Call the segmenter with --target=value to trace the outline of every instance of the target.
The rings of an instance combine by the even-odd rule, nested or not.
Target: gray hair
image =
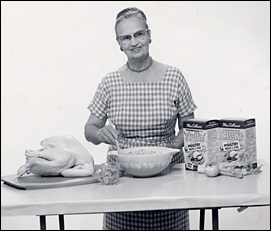
[[[125,19],[129,18],[133,16],[135,16],[141,19],[142,19],[146,26],[146,29],[148,29],[148,25],[147,20],[145,13],[141,10],[135,7],[129,7],[124,9],[117,14],[115,26],[115,32],[116,32],[117,27],[119,23]],[[116,34],[117,36],[117,33]]]

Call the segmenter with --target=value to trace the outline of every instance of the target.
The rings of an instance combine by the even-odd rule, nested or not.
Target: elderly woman
[[[190,118],[194,118],[194,113],[196,106],[194,102],[188,85],[184,77],[179,69],[172,66],[161,63],[155,60],[150,56],[149,49],[151,41],[151,32],[148,26],[145,14],[139,8],[131,7],[123,10],[117,14],[115,26],[116,38],[121,50],[127,57],[127,62],[120,68],[105,75],[99,85],[91,102],[88,107],[90,111],[90,115],[85,126],[85,136],[88,141],[96,145],[102,143],[109,144],[109,150],[116,150],[115,139],[118,139],[121,148],[127,148],[139,146],[164,146],[181,149],[183,146],[183,134],[182,127],[183,121]],[[187,210],[157,210],[159,211],[104,213],[103,229],[114,230],[189,230],[189,215]],[[179,152],[173,156],[172,163],[180,163],[184,162],[183,152]],[[106,125],[106,120],[110,120],[115,126]],[[175,128],[177,121],[179,129],[177,134],[175,134]],[[108,162],[113,160],[108,157]]]

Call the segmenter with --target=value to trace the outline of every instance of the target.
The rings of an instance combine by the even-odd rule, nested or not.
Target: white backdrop
[[[47,137],[57,135],[72,135],[82,143],[92,154],[97,164],[105,160],[107,145],[93,145],[84,139],[84,125],[89,115],[87,107],[101,78],[108,72],[116,69],[126,62],[126,57],[120,50],[115,38],[114,28],[115,18],[118,12],[128,6],[137,6],[145,12],[152,32],[152,42],[150,46],[150,54],[156,60],[180,68],[189,83],[193,97],[198,107],[195,113],[197,118],[210,118],[235,117],[256,118],[257,151],[258,157],[265,160],[270,166],[270,17],[270,2],[230,1],[215,2],[165,1],[118,1],[114,2],[100,1],[40,1],[36,2],[28,1],[1,1],[1,175],[14,174],[25,161],[24,153],[25,149],[40,149],[39,142]],[[240,225],[246,229],[270,228],[270,211],[266,212],[265,208],[254,208],[247,211],[245,222]],[[88,216],[84,221],[84,216],[71,218],[67,222],[70,226],[74,225],[75,229],[99,229],[101,225],[101,215],[91,215],[91,223]],[[22,220],[22,224],[11,222],[10,218],[1,218],[3,229],[37,229],[39,220],[28,223]],[[232,225],[222,221],[221,228],[234,229],[242,216],[239,213],[236,217],[236,223]],[[197,228],[197,215],[192,212],[191,220],[195,220]],[[233,212],[228,213],[232,221]],[[253,219],[247,219],[250,214]]]

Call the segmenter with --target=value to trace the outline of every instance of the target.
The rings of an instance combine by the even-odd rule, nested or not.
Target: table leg
[[[64,225],[64,215],[59,215],[59,230],[65,230]]]
[[[205,209],[200,209],[200,229],[198,230],[204,230],[204,226],[205,216]]]
[[[46,216],[44,215],[40,215],[40,230],[46,230]]]
[[[218,214],[218,208],[212,208],[212,222],[213,230],[219,230]]]

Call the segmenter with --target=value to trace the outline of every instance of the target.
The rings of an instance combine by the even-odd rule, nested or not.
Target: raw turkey
[[[65,177],[78,177],[89,176],[94,173],[94,160],[90,153],[85,149],[83,145],[72,136],[52,136],[40,142],[40,145],[44,147],[38,150],[34,150],[30,149],[25,151],[26,161],[25,165],[20,167],[17,172],[17,176],[20,177],[24,175],[25,173],[28,174],[32,173],[36,175],[43,176],[57,176],[61,175]]]

